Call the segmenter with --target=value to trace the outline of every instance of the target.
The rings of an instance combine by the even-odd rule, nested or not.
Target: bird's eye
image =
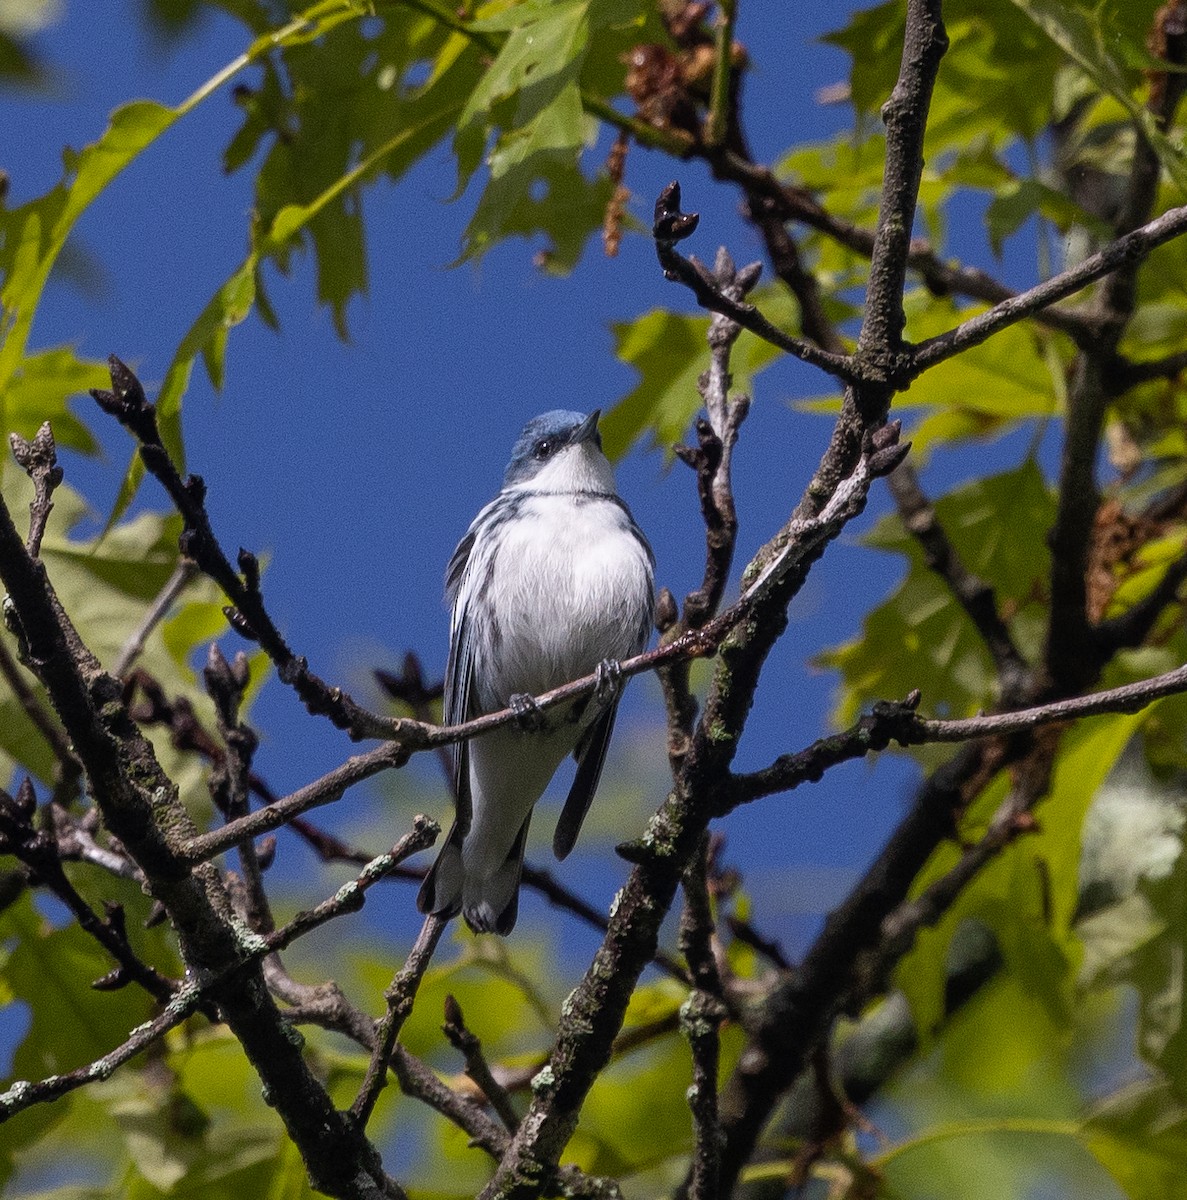
[[[548,458],[553,451],[554,446],[552,440],[547,438],[542,438],[537,441],[533,448],[533,457],[539,461],[542,461]]]

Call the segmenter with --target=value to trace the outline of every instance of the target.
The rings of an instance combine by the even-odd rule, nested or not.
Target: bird
[[[644,650],[654,621],[654,556],[649,543],[616,490],[613,468],[604,454],[598,427],[599,415],[554,409],[528,421],[514,446],[500,492],[479,512],[453,553],[446,572],[446,600],[451,609],[449,654],[444,687],[444,721],[448,726],[512,706],[518,721],[454,746],[452,762],[456,805],[454,825],[418,893],[419,911],[451,918],[459,913],[474,932],[508,935],[516,924],[524,852],[533,809],[568,754],[576,758],[576,773],[555,830],[553,853],[563,860],[573,847],[597,787],[613,729],[621,687],[620,661]],[[598,689],[573,703],[541,713],[532,698],[565,683],[597,673]]]

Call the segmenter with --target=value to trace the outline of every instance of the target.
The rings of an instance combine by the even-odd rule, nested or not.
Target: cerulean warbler
[[[578,769],[552,840],[556,856],[562,859],[571,851],[599,781],[614,723],[618,696],[616,662],[640,652],[647,643],[654,613],[654,560],[650,546],[615,489],[613,471],[601,448],[598,416],[558,410],[531,419],[516,442],[500,494],[479,513],[452,556],[446,573],[446,594],[452,609],[450,650],[445,682],[444,721],[452,725],[511,706],[521,710],[521,724],[503,727],[454,747],[456,818],[446,842],[421,888],[417,904],[422,912],[453,916],[460,911],[474,931],[508,934],[516,922],[523,857],[533,808],[567,754],[574,753]],[[601,678],[598,691],[570,705],[549,710],[542,729],[532,729],[530,698],[596,671]]]

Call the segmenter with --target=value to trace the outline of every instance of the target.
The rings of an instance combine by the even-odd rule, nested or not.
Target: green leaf
[[[205,305],[176,350],[157,398],[157,418],[163,441],[180,470],[185,468],[185,451],[181,438],[181,403],[190,382],[194,359],[202,355],[211,384],[220,390],[226,378],[227,343],[230,331],[245,320],[261,297],[260,265],[266,257],[281,265],[311,229],[320,255],[342,265],[354,251],[354,241],[344,234],[340,219],[319,225],[336,211],[352,188],[381,169],[393,177],[405,171],[448,128],[461,101],[457,77],[464,68],[459,67],[409,105],[398,130],[353,167],[330,181],[324,190],[303,204],[288,204],[258,229],[252,250]],[[145,475],[138,453],[131,458],[108,522],[113,523],[127,511]],[[357,212],[348,221],[361,232]]]
[[[1065,344],[1047,331],[1019,324],[939,364],[915,380],[907,391],[894,399],[896,413],[925,409],[924,418],[909,431],[913,453],[924,461],[937,445],[999,436],[1021,422],[1052,417],[1062,410]],[[984,308],[961,309],[948,299],[936,299],[921,288],[907,295],[908,336],[917,342],[950,330]],[[839,396],[797,402],[796,407],[806,411],[836,412],[840,406]]]
[[[1187,191],[1187,158],[1180,147],[1160,129],[1150,111],[1134,97],[1135,88],[1140,78],[1133,64],[1149,62],[1141,41],[1149,21],[1137,28],[1133,19],[1138,9],[1152,17],[1155,5],[1149,0],[1123,7],[1080,0],[1013,0],[1014,4],[1082,70],[1088,75],[1100,90],[1118,102],[1140,126],[1145,136],[1180,191]],[[1131,14],[1129,22],[1109,19],[1126,10]]]
[[[528,125],[502,135],[488,159],[490,177],[464,233],[460,262],[480,256],[497,242],[512,236],[530,237],[538,233],[546,235],[546,246],[537,256],[538,264],[559,275],[573,270],[591,233],[600,227],[614,187],[607,176],[589,181],[576,162],[587,123],[575,83],[560,93],[558,100]]]
[[[35,909],[28,893],[6,909],[0,920],[0,934],[15,944],[0,973],[12,997],[28,1004],[33,1022],[13,1057],[13,1078],[33,1080],[76,1068],[103,1056],[123,1041],[128,1031],[152,1015],[155,1002],[138,988],[130,987],[112,992],[98,992],[91,987],[92,981],[109,972],[115,964],[98,943],[73,923],[55,930]]]
[[[147,513],[114,527],[100,540],[75,538],[73,530],[91,514],[80,497],[64,484],[54,493],[54,508],[42,545],[42,558],[58,595],[84,641],[106,667],[112,664],[177,565],[181,518]],[[159,627],[149,636],[140,663],[161,683],[169,696],[187,696],[208,728],[215,728],[213,709],[188,662],[196,646],[210,638],[210,621],[183,621],[173,628],[169,645]],[[0,770],[6,775],[17,766],[48,782],[53,779],[56,764],[50,748],[6,682],[0,685]],[[193,756],[175,750],[163,730],[151,730],[164,766],[181,787],[184,795],[203,810],[210,803],[204,784],[204,768]],[[195,603],[203,613],[221,600],[221,591],[208,580],[200,578],[190,582],[172,615],[176,621]],[[5,500],[14,512],[25,512],[32,493],[27,477],[10,472],[5,484]],[[49,712],[48,701],[33,676],[25,675],[27,685]]]
[[[159,424],[163,441],[179,471],[185,473],[185,458],[180,429],[181,400],[188,386],[195,358],[202,353],[212,385],[220,389],[224,380],[226,340],[229,330],[246,318],[254,302],[257,256],[254,251],[216,292],[187,332],[173,357],[156,400]]]
[[[1173,871],[1164,879],[1146,881],[1139,892],[1149,904],[1149,918],[1162,926],[1158,933],[1153,932],[1134,947],[1126,975],[1138,992],[1140,1004],[1138,1039],[1139,1052],[1146,1061],[1159,1069],[1180,1098],[1187,1095],[1187,1024],[1184,1020],[1184,971],[1187,967],[1187,936],[1184,932],[1182,916],[1187,898],[1187,861],[1181,853]]]
[[[65,156],[66,169],[62,180],[51,192],[20,207],[0,213],[0,274],[5,280],[0,292],[0,306],[3,310],[0,346],[0,394],[4,393],[23,358],[32,321],[48,275],[69,234],[91,203],[126,165],[174,123],[178,112],[150,101],[135,101],[116,109],[102,138],[77,154],[68,150]]]
[[[621,90],[624,72],[621,56],[636,40],[658,35],[654,12],[633,0],[528,0],[472,22],[468,30],[489,49],[496,35],[505,34],[490,65],[470,95],[459,118],[454,146],[459,172],[458,192],[463,191],[482,161],[484,148],[491,144],[486,160],[490,173],[463,236],[460,262],[483,255],[494,243],[512,236],[544,235],[548,241],[536,261],[552,273],[566,273],[574,267],[591,234],[600,227],[614,186],[605,175],[588,179],[578,165],[583,148],[595,141],[598,122],[585,111],[586,89],[600,105],[599,88],[609,96]],[[598,49],[587,69],[587,58],[596,38]]]
[[[1006,0],[956,0],[944,10],[951,45],[936,84],[925,137],[925,153],[929,158],[968,146],[979,137],[987,138],[1001,149],[1020,137],[1029,141],[1041,136],[1050,119],[1052,96],[1059,59],[1058,51],[1034,28],[1018,20]],[[978,96],[978,104],[968,104],[969,96]]]
[[[31,440],[43,421],[50,420],[57,446],[70,448],[89,455],[97,454],[98,446],[88,428],[71,412],[67,402],[74,395],[109,386],[109,373],[105,363],[79,359],[69,347],[59,347],[30,355],[21,360],[9,382],[5,397],[5,415],[9,429]]]
[[[905,696],[916,687],[922,690],[925,710],[955,717],[972,715],[993,703],[993,678],[988,656],[978,633],[945,584],[926,566],[916,541],[894,516],[883,519],[865,539],[870,546],[906,556],[910,566],[906,577],[887,600],[866,616],[859,638],[817,656],[815,664],[840,671],[842,678],[833,718],[838,725],[851,724],[863,706],[875,700]],[[1010,625],[1024,649],[1037,649],[1035,591],[1047,578],[1050,560],[1044,537],[1054,515],[1054,501],[1037,465],[1030,458],[1020,468],[967,485],[936,501],[936,514],[965,565],[995,588],[999,604],[1016,608]]]
[[[127,1071],[119,1073],[96,1090],[116,1124],[140,1177],[162,1192],[171,1192],[206,1151],[203,1138],[211,1120],[176,1084],[175,1078],[167,1072]]]
[[[1034,179],[1013,179],[995,189],[995,195],[986,212],[987,231],[994,254],[1000,257],[1006,240],[1020,229],[1031,216],[1040,215],[1063,234],[1076,225],[1086,226],[1096,234],[1108,237],[1107,226],[1094,218],[1060,192]]]
[[[513,122],[518,127],[526,126],[557,103],[570,87],[578,72],[590,39],[589,0],[528,0],[489,18],[472,22],[471,29],[480,32],[506,32],[507,38],[458,118],[459,132],[474,122],[486,123],[491,111],[510,98],[518,100]]]
[[[1187,1110],[1168,1084],[1151,1081],[1133,1084],[1096,1107],[1087,1124],[1087,1142],[1091,1151],[1122,1188],[1128,1200],[1183,1200],[1187,1195]]]
[[[935,88],[926,133],[928,155],[969,144],[978,134],[989,133],[1002,144],[1012,134],[1030,138],[1041,132],[1047,122],[1058,54],[1046,39],[1024,22],[1017,21],[1006,0],[950,0],[944,11],[949,47]],[[862,118],[875,115],[889,97],[898,76],[905,23],[903,5],[892,1],[853,13],[845,29],[826,35],[823,40],[846,51],[851,56],[850,85],[853,105]],[[969,95],[978,96],[978,104],[968,104]]]
[[[621,456],[637,441],[649,433],[652,445],[662,447],[669,455],[671,446],[681,440],[703,403],[696,385],[700,374],[710,365],[707,339],[710,317],[677,314],[665,309],[655,309],[634,321],[613,324],[617,358],[638,370],[640,382],[607,413],[600,424],[607,453],[613,460]],[[742,331],[730,360],[734,391],[754,394],[754,377],[783,353],[748,331]],[[798,332],[798,312],[783,288],[762,287],[750,299],[776,325],[788,332]]]
[[[921,1038],[931,1038],[945,1012],[945,993],[954,940],[964,922],[974,921],[992,931],[1008,972],[1032,1003],[1042,1005],[1053,1025],[1067,1028],[1074,1010],[1074,987],[1081,949],[1071,929],[1080,897],[1079,876],[1082,831],[1089,805],[1144,718],[1142,714],[1094,718],[1065,733],[1046,798],[1037,806],[1038,828],[1011,843],[977,874],[935,926],[922,932],[896,971],[896,981],[909,999]],[[1009,780],[1001,775],[977,800],[961,822],[960,839],[963,846],[980,839],[1009,790]],[[937,850],[911,886],[916,896],[948,873],[961,857],[961,846],[947,842]]]
[[[853,60],[850,75],[850,99],[858,114],[874,114],[889,96],[897,77],[905,27],[905,9],[895,0],[886,0],[882,4],[857,10],[850,16],[848,24],[841,30],[823,35],[822,41],[845,50]]]

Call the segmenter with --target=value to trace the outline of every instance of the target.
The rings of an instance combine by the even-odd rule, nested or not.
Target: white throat
[[[585,441],[563,448],[531,478],[514,484],[512,490],[554,494],[592,493],[616,495],[613,469],[604,455],[593,441]]]

